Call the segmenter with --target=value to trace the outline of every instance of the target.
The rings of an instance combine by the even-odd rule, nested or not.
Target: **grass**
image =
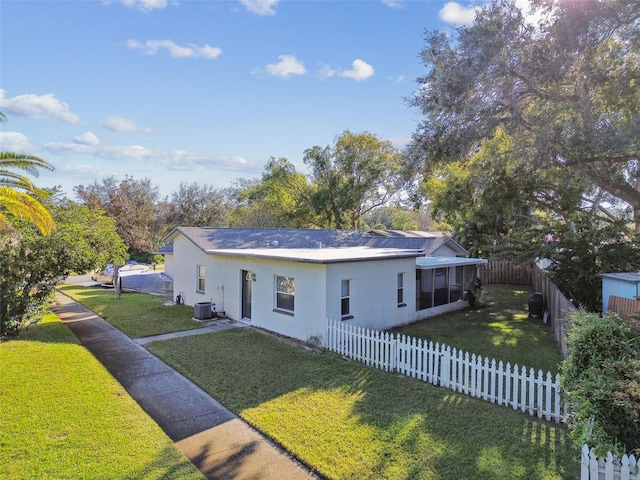
[[[201,324],[193,320],[193,307],[182,305],[165,306],[163,303],[167,298],[145,294],[122,292],[120,300],[114,299],[114,291],[95,287],[86,287],[66,284],[57,288],[62,292],[90,309],[131,338],[139,338],[192,329],[201,328]]]
[[[247,329],[235,329],[218,333],[187,337],[149,344],[149,349],[196,382],[218,400],[323,475],[332,479],[571,479],[579,476],[579,452],[572,448],[567,430],[563,426],[536,420],[509,409],[346,361],[331,353],[315,354],[299,349]]]
[[[0,364],[2,372],[0,376],[0,478],[25,479],[90,479],[125,478],[148,479],[171,478],[191,479],[202,478],[199,472],[155,423],[144,412],[122,387],[86,349],[80,345],[76,337],[52,314],[48,314],[41,323],[24,332],[16,339],[0,343]]]
[[[506,285],[486,285],[485,306],[477,310],[468,310],[453,312],[395,329],[391,331],[440,343],[492,359],[547,372],[556,373],[563,358],[561,351],[549,325],[545,325],[540,318],[528,318],[528,299],[532,291],[527,287],[517,287]]]
[[[213,396],[324,476],[333,479],[484,479],[553,479],[578,478],[579,453],[573,448],[565,427],[530,418],[512,410],[343,360],[332,354],[314,354],[290,346],[250,330],[238,329],[223,332],[152,343],[149,348],[201,386]],[[488,286],[490,305],[480,310],[459,312],[417,324],[418,332],[412,334],[506,361],[554,371],[561,357],[553,336],[539,320],[527,319],[529,290]],[[183,320],[191,329],[200,325],[191,321],[192,309],[184,306],[164,307],[160,298],[137,294],[124,294],[122,300],[113,300],[113,293],[93,288],[64,286],[61,290],[87,306],[130,336],[142,336],[186,329]],[[168,330],[148,332],[160,324]]]

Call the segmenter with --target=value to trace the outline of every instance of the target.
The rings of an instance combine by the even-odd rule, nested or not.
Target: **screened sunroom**
[[[485,259],[449,257],[418,257],[416,261],[416,311],[424,310],[460,301],[467,300],[466,292],[472,290],[477,276],[477,264],[487,263]]]

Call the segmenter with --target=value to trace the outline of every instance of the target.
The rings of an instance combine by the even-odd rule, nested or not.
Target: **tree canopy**
[[[358,134],[345,130],[336,140],[333,146],[322,147],[316,146],[306,150],[304,154],[304,163],[310,168],[311,190],[308,201],[319,218],[319,226],[327,228],[345,228],[356,229],[361,227],[361,220],[364,215],[378,207],[384,206],[401,191],[404,180],[401,174],[400,154],[389,141],[385,141],[368,132]]]
[[[79,185],[74,190],[81,202],[90,209],[96,211],[102,211],[115,221],[118,234],[128,247],[130,255],[135,256],[142,259],[150,254],[163,232],[156,230],[164,228],[157,223],[158,215],[157,208],[159,201],[159,192],[158,187],[153,185],[148,178],[138,179],[128,176],[120,182],[114,176],[101,179],[87,186]]]
[[[47,207],[52,211],[57,227],[49,236],[44,236],[33,226],[25,221],[18,223],[12,232],[0,237],[0,263],[2,270],[0,277],[0,336],[17,333],[24,325],[38,321],[41,313],[60,278],[73,272],[83,272],[105,267],[109,262],[123,263],[126,258],[126,246],[117,234],[114,221],[101,212],[91,210],[74,202],[54,196],[47,201]]]
[[[587,2],[572,0],[537,0],[534,7],[547,15],[539,25],[532,25],[512,1],[496,0],[479,12],[473,25],[459,28],[455,38],[440,32],[427,33],[421,57],[429,72],[418,80],[419,87],[409,102],[425,114],[405,155],[409,169],[427,179],[434,175],[446,178],[455,164],[463,168],[478,161],[478,152],[491,151],[489,161],[482,162],[483,168],[472,168],[465,181],[448,186],[449,196],[465,195],[488,206],[503,198],[511,199],[506,204],[510,208],[526,205],[560,217],[568,217],[577,210],[589,210],[605,218],[621,216],[620,210],[628,209],[636,231],[640,231],[640,167],[639,163],[640,99],[640,3],[623,0],[602,0]],[[441,207],[452,211],[454,205],[444,203]]]
[[[231,222],[234,226],[247,226],[267,228],[296,228],[307,227],[314,224],[313,215],[307,201],[309,189],[309,185],[305,176],[295,170],[295,166],[285,158],[276,158],[272,157],[267,161],[260,181],[246,182],[237,190],[235,197],[237,204],[235,210],[232,215]]]
[[[160,202],[160,207],[162,220],[168,228],[179,226],[217,226],[226,225],[232,206],[225,192],[207,184],[189,183],[181,182],[177,191],[173,192],[168,200]]]

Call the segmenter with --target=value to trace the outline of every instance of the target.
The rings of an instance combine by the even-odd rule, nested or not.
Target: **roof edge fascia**
[[[206,254],[211,253],[185,232],[182,227],[176,227],[165,236],[163,240],[173,241],[177,235],[177,234],[181,234],[195,246],[199,249]]]

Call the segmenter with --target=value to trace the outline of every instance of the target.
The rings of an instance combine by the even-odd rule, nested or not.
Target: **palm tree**
[[[53,170],[52,166],[44,160],[34,156],[9,152],[0,152],[0,229],[5,229],[10,226],[15,219],[25,219],[31,222],[39,229],[42,234],[47,235],[52,231],[55,225],[53,218],[47,209],[38,199],[46,196],[45,192],[37,187],[23,174],[15,172],[16,168],[37,177],[39,169]],[[4,114],[0,113],[0,122],[4,121]]]

